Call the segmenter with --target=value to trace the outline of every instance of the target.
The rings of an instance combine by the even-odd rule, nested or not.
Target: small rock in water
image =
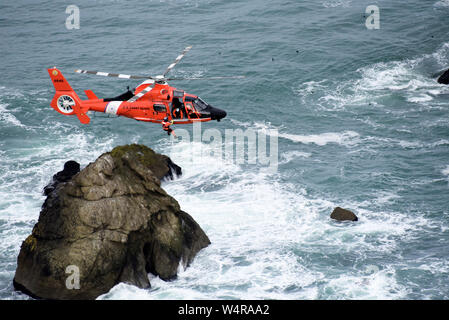
[[[358,221],[358,219],[357,217],[352,211],[344,209],[340,207],[336,207],[333,211],[330,216],[330,218],[340,221]]]
[[[445,71],[438,79],[438,83],[445,84],[449,84],[449,69]]]

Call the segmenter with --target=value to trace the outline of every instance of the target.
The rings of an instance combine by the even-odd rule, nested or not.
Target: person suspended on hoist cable
[[[172,134],[175,138],[176,136],[176,135],[173,129],[169,127],[173,124],[173,120],[169,121],[168,118],[169,117],[165,117],[162,123],[162,127],[164,131],[166,131],[168,135]]]

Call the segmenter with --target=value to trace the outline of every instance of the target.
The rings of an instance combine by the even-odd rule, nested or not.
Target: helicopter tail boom
[[[62,74],[56,67],[48,69],[49,75],[55,88],[56,92],[51,102],[50,106],[58,112],[65,115],[76,115],[80,122],[84,124],[88,124],[90,122],[90,118],[86,114],[89,109],[88,106],[83,105],[83,101],[79,97]]]

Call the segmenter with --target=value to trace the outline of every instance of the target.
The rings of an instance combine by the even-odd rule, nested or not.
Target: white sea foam
[[[291,140],[291,141],[300,143],[309,144],[313,143],[319,146],[323,146],[332,143],[348,146],[356,145],[359,141],[359,133],[352,131],[345,131],[341,133],[334,132],[330,132],[319,134],[303,135],[289,134],[285,133],[279,134],[279,138],[280,137]]]
[[[391,91],[397,91],[404,95],[409,102],[420,103],[426,103],[433,100],[435,95],[445,92],[446,88],[440,85],[433,79],[417,71],[416,66],[429,57],[421,57],[414,60],[396,61],[385,63],[378,63],[374,65],[362,68],[357,71],[361,74],[361,79],[355,81],[354,86],[355,95],[361,95],[374,100],[381,97],[386,94],[391,94]]]
[[[408,148],[429,148],[431,149],[440,146],[449,145],[449,140],[445,139],[441,139],[434,142],[422,143],[424,142],[414,141],[413,142],[405,141],[401,140],[398,142],[401,147]]]
[[[325,80],[322,80],[318,81],[311,81],[305,82],[298,88],[297,93],[302,96],[306,96],[314,93],[317,91],[321,90],[326,89],[326,83],[329,82]]]
[[[345,131],[341,132],[328,132],[317,134],[302,135],[298,134],[278,132],[278,137],[282,138],[287,139],[293,142],[307,144],[315,144],[319,146],[324,146],[331,143],[334,143],[346,146],[350,146],[355,145],[359,142],[359,134],[354,131]],[[266,129],[259,125],[260,130],[264,130]],[[267,130],[267,134],[269,133]]]
[[[321,4],[326,8],[329,8],[342,7],[346,8],[350,6],[352,2],[352,0],[328,0],[330,1],[325,1]]]
[[[11,124],[15,126],[22,127],[24,127],[24,125],[12,114],[10,110],[7,109],[8,105],[6,104],[0,104],[0,123],[3,122],[7,124]]]
[[[377,152],[375,147],[387,146],[391,147],[396,146],[406,149],[431,149],[442,146],[449,145],[449,140],[445,139],[441,139],[431,142],[425,142],[418,140],[412,140],[412,141],[394,138],[383,137],[375,136],[366,136],[361,139],[360,144],[373,151],[373,152]],[[406,130],[397,130],[403,132],[410,133],[410,131]]]
[[[396,279],[396,271],[390,267],[383,269],[377,269],[377,266],[368,265],[361,273],[355,274],[341,275],[334,279],[330,280],[328,285],[326,287],[326,292],[330,294],[329,299],[356,299],[373,300],[381,298],[384,299],[400,299],[405,297],[411,290],[403,286],[399,285]]]
[[[420,71],[421,66],[425,64],[437,64],[439,69],[447,68],[449,61],[449,43],[445,43],[433,53],[421,55],[414,59],[376,63],[372,65],[362,67],[357,70],[359,78],[339,82],[328,80],[304,82],[292,90],[301,98],[304,105],[313,108],[329,110],[341,110],[356,105],[364,105],[368,108],[378,108],[383,106],[378,104],[378,100],[389,95],[394,92],[403,96],[410,102],[426,106],[438,95],[447,93],[447,86],[439,84],[431,76]]]
[[[325,261],[321,267],[318,259],[313,263],[307,262],[312,256],[331,253],[343,255],[350,254],[362,258],[376,253],[384,255],[397,249],[397,239],[405,239],[413,235],[413,231],[428,222],[424,218],[417,219],[399,212],[375,212],[365,209],[373,203],[344,203],[340,205],[356,209],[360,219],[357,224],[345,225],[335,223],[329,219],[329,214],[336,204],[330,201],[308,197],[305,191],[297,186],[277,182],[276,176],[270,175],[261,170],[248,170],[213,156],[194,158],[198,161],[183,161],[188,154],[200,154],[198,149],[209,147],[198,143],[181,142],[163,147],[169,151],[174,162],[183,167],[184,175],[175,181],[164,183],[163,187],[178,200],[183,210],[189,212],[210,237],[212,244],[200,252],[189,268],[179,274],[176,281],[166,282],[151,276],[152,290],[142,290],[121,284],[99,299],[141,298],[146,299],[302,299],[341,298],[395,299],[404,297],[406,290],[398,281],[390,266],[383,266],[380,271],[372,275],[366,275],[360,270],[352,271],[346,268],[329,268]],[[382,194],[376,201],[390,202],[394,195]],[[322,294],[335,289],[335,294]],[[360,282],[366,286],[361,290]]]
[[[441,171],[443,175],[449,176],[449,164],[446,168]]]
[[[284,164],[292,161],[299,158],[309,158],[312,154],[307,152],[303,152],[295,150],[291,151],[289,151],[282,154],[281,157],[282,159],[281,164]]]
[[[422,94],[422,95],[415,97],[408,97],[407,100],[411,102],[418,103],[425,102],[433,100],[433,97],[430,96],[426,94]]]
[[[249,128],[254,128],[254,130],[260,130],[268,135],[277,134],[272,131],[272,129],[276,129],[278,137],[282,138],[287,139],[293,142],[307,144],[315,144],[319,146],[324,146],[331,143],[334,143],[346,146],[352,146],[358,144],[360,135],[357,132],[348,130],[341,132],[328,132],[317,134],[302,135],[298,134],[288,133],[282,132],[286,130],[284,130],[283,126],[278,127],[274,126],[270,123],[266,123],[256,122],[249,124],[245,123],[235,120],[230,120],[235,124]]]
[[[445,7],[443,8],[449,7],[449,0],[441,0],[437,2],[433,5],[436,7]]]

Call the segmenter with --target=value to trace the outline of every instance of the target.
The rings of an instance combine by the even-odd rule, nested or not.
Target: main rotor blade
[[[74,71],[77,73],[90,74],[103,76],[110,77],[114,77],[126,79],[153,79],[154,81],[154,78],[150,76],[144,76],[130,75],[124,74],[108,73],[104,72],[94,71],[84,70],[78,69]]]
[[[126,101],[131,103],[136,101],[136,100],[140,98],[148,92],[152,90],[155,84],[154,82],[135,95],[128,100]]]
[[[166,78],[165,80],[169,81],[170,80],[211,80],[230,79],[242,79],[246,77],[244,76],[219,76],[217,77],[189,77],[181,78],[183,77]]]
[[[176,65],[192,47],[193,46],[187,46],[183,51],[175,60],[171,65],[169,65],[165,72],[164,72],[162,76],[165,77],[171,69],[173,69]]]

